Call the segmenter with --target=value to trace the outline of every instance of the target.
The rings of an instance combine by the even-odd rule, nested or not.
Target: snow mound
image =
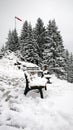
[[[13,52],[11,53],[8,55],[8,54],[3,57],[0,61],[0,74],[1,72],[3,76],[3,74],[9,77],[13,77],[12,78],[14,77],[15,79],[16,77],[20,77],[24,74],[23,73],[21,70],[18,70],[17,66],[14,66],[14,62],[15,64],[17,60],[19,60],[15,55]]]
[[[18,67],[14,66],[14,63],[17,59],[18,58],[13,55],[15,54],[10,54],[10,56],[7,56],[0,60],[0,130],[73,130],[73,84],[66,82],[68,81],[58,79],[54,76],[56,75],[51,75],[51,80],[52,84],[47,84],[47,90],[46,92],[43,88],[44,98],[45,99],[41,99],[40,97],[40,94],[35,92],[36,91],[32,91],[27,94],[27,96],[24,96],[25,80],[23,71],[16,68]]]

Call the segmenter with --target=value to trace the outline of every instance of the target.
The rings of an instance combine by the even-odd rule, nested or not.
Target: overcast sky
[[[16,27],[19,34],[20,34],[22,27],[23,24],[25,20],[28,20],[29,23],[30,21],[33,26],[33,28],[35,24],[37,19],[40,17],[43,21],[46,27],[46,24],[47,26],[49,20],[55,19],[57,25],[59,29],[60,32],[61,30],[61,34],[63,38],[65,48],[66,48],[71,52],[73,52],[73,0],[0,0],[0,47],[4,42],[5,44],[6,38],[7,38],[9,29],[12,30],[13,30],[15,26],[15,22],[14,17],[16,16],[22,19],[23,21],[21,22],[17,20],[16,23],[17,26]]]

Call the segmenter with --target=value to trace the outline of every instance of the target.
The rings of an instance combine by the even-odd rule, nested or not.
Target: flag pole
[[[23,21],[21,19],[15,16],[15,20],[14,18],[15,24],[15,30],[16,28],[16,19],[20,21]]]
[[[16,28],[16,18],[14,19],[15,21],[15,30]]]

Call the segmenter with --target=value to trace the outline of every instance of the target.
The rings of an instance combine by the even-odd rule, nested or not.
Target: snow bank
[[[15,64],[18,59],[14,54],[15,53],[10,53],[9,55],[5,55],[5,57],[2,57],[4,58],[0,60],[0,74],[10,77],[10,78],[23,77],[23,71],[19,70],[18,69],[15,65],[14,67],[14,62]]]

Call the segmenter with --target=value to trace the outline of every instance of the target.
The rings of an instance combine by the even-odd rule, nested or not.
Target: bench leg
[[[38,88],[31,88],[31,89],[27,87],[26,87],[24,91],[24,95],[25,95],[31,90],[36,89]],[[41,98],[43,98],[43,93],[42,88],[37,89],[39,90]]]
[[[45,85],[45,90],[47,90],[47,87]]]
[[[39,89],[41,98],[43,98],[43,92],[41,88]]]
[[[27,87],[26,87],[24,91],[24,95],[26,95],[28,92],[29,91],[31,90]]]

